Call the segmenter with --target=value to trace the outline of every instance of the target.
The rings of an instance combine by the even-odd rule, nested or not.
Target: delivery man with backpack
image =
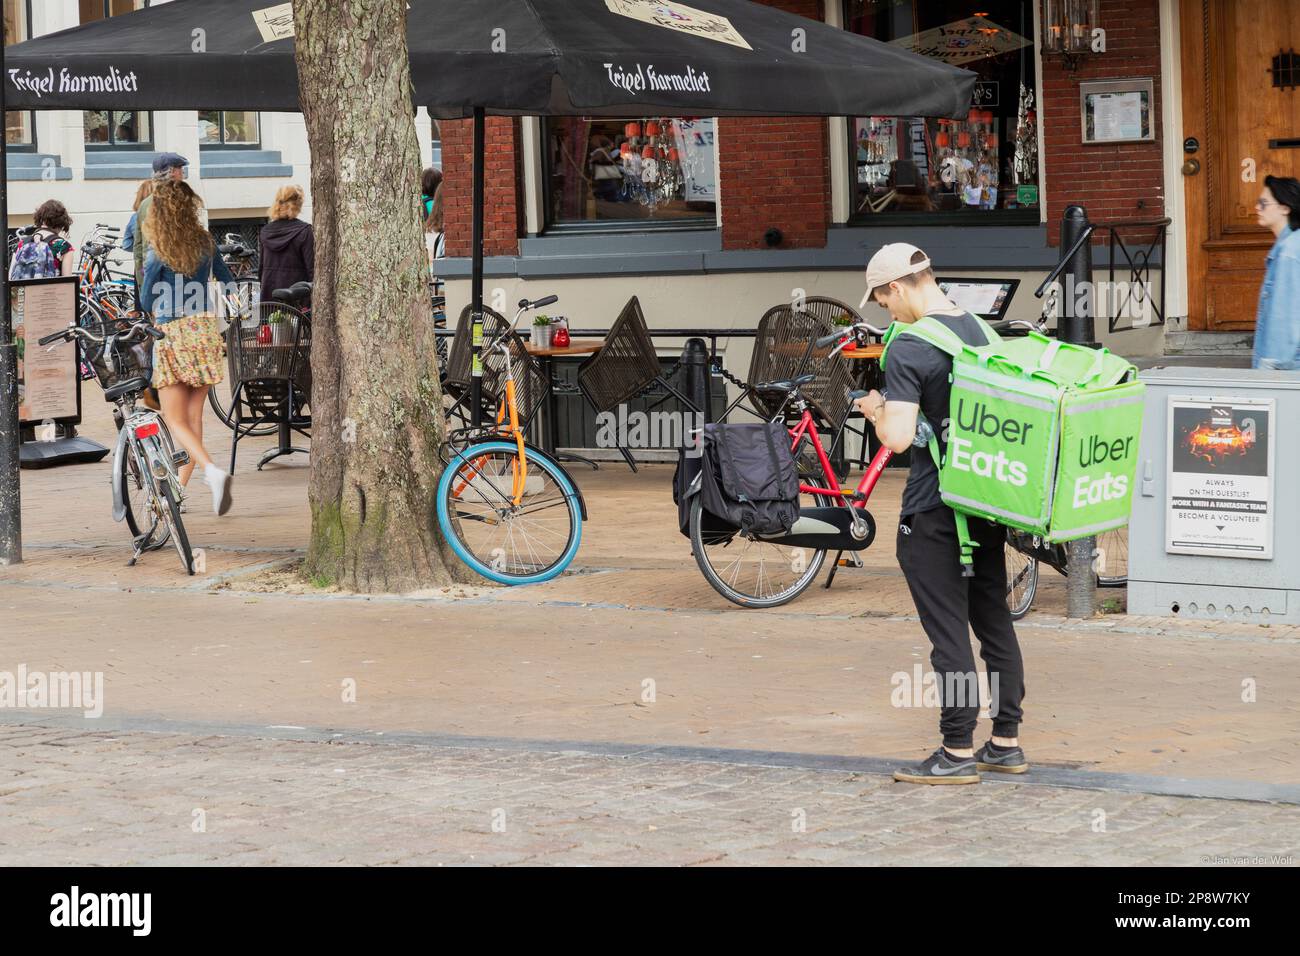
[[[896,243],[884,246],[867,265],[867,297],[888,310],[896,326],[884,359],[885,395],[873,390],[855,403],[885,446],[900,454],[918,442],[918,426],[924,422],[933,429],[932,454],[925,453],[926,440],[913,449],[911,469],[902,500],[896,553],[923,627],[932,645],[931,662],[940,697],[942,746],[921,763],[895,771],[895,780],[927,784],[978,784],[980,771],[1023,773],[1029,768],[1018,739],[1024,684],[1022,656],[1006,600],[1005,528],[977,517],[966,519],[968,534],[960,533],[956,514],[941,501],[938,463],[946,445],[953,359],[931,341],[953,332],[964,343],[982,347],[997,336],[978,318],[952,305],[936,282],[927,255],[913,245]],[[988,675],[993,732],[990,740],[975,752],[973,737],[979,710],[978,684],[969,631],[973,628]],[[907,330],[921,319],[929,327],[925,336]]]

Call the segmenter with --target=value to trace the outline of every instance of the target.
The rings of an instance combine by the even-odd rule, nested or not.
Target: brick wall
[[[523,226],[522,184],[519,175],[520,131],[519,121],[513,118],[488,116],[486,123],[485,223],[484,228],[485,252],[486,256],[517,256]],[[441,122],[445,228],[447,233],[446,253],[450,258],[471,256],[472,228],[472,164],[473,120]]]
[[[1039,100],[1044,122],[1042,165],[1045,175],[1050,243],[1058,244],[1060,215],[1068,204],[1083,203],[1094,221],[1164,216],[1160,73],[1159,0],[1101,0],[1101,22],[1107,32],[1107,52],[1083,57],[1076,72],[1068,72],[1058,58],[1045,57]],[[782,248],[824,248],[831,215],[831,185],[827,125],[822,118],[719,118],[718,127],[723,244],[726,249],[765,249],[764,234],[773,226],[783,233]],[[1145,77],[1155,80],[1153,114],[1156,142],[1107,146],[1083,146],[1080,141],[1079,81]],[[519,163],[520,137],[518,120],[489,116],[488,126],[486,254],[516,256],[524,225]],[[470,120],[441,123],[449,257],[470,255],[472,125]],[[821,18],[822,0],[756,0],[809,18]]]
[[[1076,73],[1067,71],[1058,57],[1044,55],[1043,90],[1039,97],[1043,110],[1043,167],[1046,177],[1050,244],[1058,244],[1061,214],[1069,204],[1082,204],[1093,221],[1162,218],[1165,214],[1162,154],[1159,11],[1159,0],[1102,0],[1100,7],[1101,26],[1106,30],[1106,53],[1084,55]],[[1154,81],[1152,116],[1156,140],[1150,143],[1086,146],[1081,143],[1079,81],[1125,79],[1150,76]]]
[[[768,248],[763,236],[772,227],[784,234],[780,248],[824,248],[831,215],[830,201],[831,189],[826,121],[821,118],[721,118],[717,121],[720,170],[719,194],[722,205],[723,248],[750,249]],[[757,0],[812,19],[822,19],[822,0]]]

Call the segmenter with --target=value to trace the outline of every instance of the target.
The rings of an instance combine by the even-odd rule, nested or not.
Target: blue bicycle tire
[[[496,570],[476,557],[462,542],[452,522],[447,501],[450,484],[463,463],[475,457],[504,452],[517,455],[517,447],[514,442],[501,440],[478,443],[455,453],[444,469],[436,492],[436,510],[438,523],[442,534],[458,557],[469,567],[482,576],[498,583],[511,586],[545,582],[564,572],[575,557],[581,542],[582,512],[578,491],[565,469],[549,455],[532,448],[527,451],[529,467],[539,466],[549,474],[564,496],[569,510],[572,531],[566,547],[559,558],[541,572],[525,575],[511,575]]]

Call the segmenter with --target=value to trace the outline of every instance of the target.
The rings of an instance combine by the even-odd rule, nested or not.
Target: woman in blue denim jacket
[[[208,390],[224,377],[223,345],[209,280],[214,276],[227,284],[235,280],[217,252],[214,241],[199,219],[200,199],[185,182],[165,181],[156,185],[142,231],[148,245],[144,264],[141,306],[167,335],[154,346],[153,386],[158,390],[162,410],[172,433],[189,454],[190,462],[180,473],[182,484],[187,484],[196,466],[201,467],[212,494],[214,512],[223,516],[231,506],[231,475],[214,464],[202,441],[202,421]]]
[[[1296,178],[1268,176],[1260,198],[1256,203],[1258,223],[1273,232],[1276,240],[1267,258],[1266,272],[1258,306],[1252,367],[1262,369],[1300,370],[1300,182]]]

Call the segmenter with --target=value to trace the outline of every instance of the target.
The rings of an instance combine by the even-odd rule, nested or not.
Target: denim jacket
[[[1300,370],[1300,232],[1286,227],[1268,254],[1265,279],[1261,289],[1256,325],[1252,368]]]
[[[235,281],[224,261],[214,253],[201,262],[190,277],[178,275],[159,258],[154,248],[150,247],[145,258],[143,286],[141,290],[141,309],[153,313],[156,324],[163,324],[183,315],[196,315],[215,310],[209,279],[214,276],[221,282],[231,283]]]

